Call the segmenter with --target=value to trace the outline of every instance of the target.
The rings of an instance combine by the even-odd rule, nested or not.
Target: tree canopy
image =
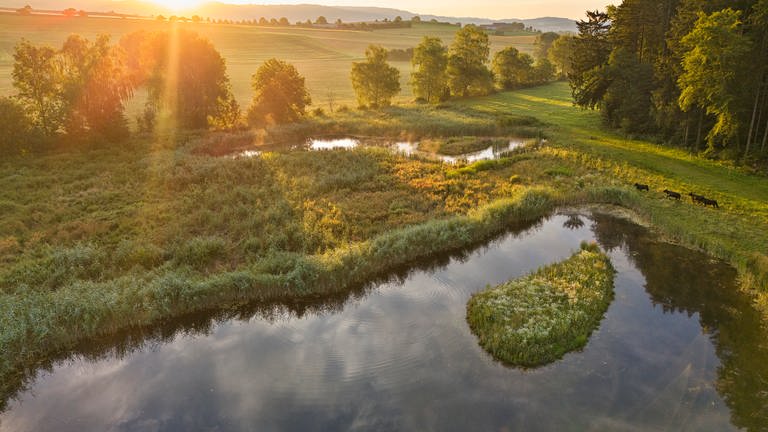
[[[305,84],[305,80],[294,66],[278,59],[272,58],[265,62],[252,77],[252,85],[254,92],[254,98],[248,114],[250,124],[261,126],[266,124],[292,122],[297,120],[305,114],[307,106],[311,104],[311,99]]]
[[[661,0],[655,1],[625,0],[617,6],[611,6],[604,12],[588,12],[587,19],[578,23],[579,33],[570,44],[570,61],[568,74],[576,103],[583,107],[600,109],[607,124],[631,132],[655,134],[669,142],[696,149],[705,144],[709,154],[732,158],[752,157],[758,154],[765,157],[768,144],[768,9],[768,0]],[[551,60],[562,70],[567,70],[557,41],[550,51]]]
[[[429,103],[437,103],[443,99],[448,93],[447,69],[448,55],[448,49],[439,38],[426,36],[422,40],[422,41],[414,50],[412,60],[413,69],[411,81],[416,97],[424,100]]]
[[[450,90],[452,95],[463,97],[487,94],[493,92],[493,76],[487,65],[490,53],[490,44],[488,35],[476,25],[467,25],[456,33],[454,41],[451,46],[447,69]]]
[[[398,69],[389,65],[387,61],[387,50],[381,46],[371,45],[366,51],[366,61],[353,63],[351,75],[352,83],[360,106],[369,106],[375,108],[390,105],[393,97],[400,92],[400,74]]]
[[[232,107],[232,95],[224,59],[209,41],[196,33],[184,30],[156,32],[138,32],[124,36],[120,42],[132,60],[128,64],[131,68],[132,76],[137,85],[147,86],[149,94],[146,108],[148,118],[153,118],[155,114],[160,114],[160,119],[172,126],[191,129],[206,128],[222,114],[222,110]]]

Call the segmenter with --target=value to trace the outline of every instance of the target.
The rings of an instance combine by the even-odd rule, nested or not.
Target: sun
[[[202,0],[153,0],[155,3],[173,10],[182,10],[189,9],[194,7],[199,6]]]

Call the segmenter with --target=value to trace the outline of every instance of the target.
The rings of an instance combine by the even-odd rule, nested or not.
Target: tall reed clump
[[[478,336],[480,345],[495,358],[507,364],[525,367],[539,366],[560,359],[565,353],[584,347],[590,335],[599,324],[613,297],[614,271],[609,259],[596,245],[583,243],[581,249],[565,261],[544,267],[529,276],[507,282],[473,295],[467,306],[467,319],[471,329]]]

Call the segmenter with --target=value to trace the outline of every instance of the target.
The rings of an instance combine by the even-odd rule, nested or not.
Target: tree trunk
[[[699,117],[697,135],[695,145],[695,149],[698,154],[699,149],[699,145],[701,142],[702,124],[703,122],[704,112],[700,107],[699,110]]]
[[[761,152],[765,152],[766,143],[768,140],[768,122],[766,122],[766,125],[762,142],[761,147]]]
[[[690,122],[689,115],[686,115],[686,119],[684,136],[684,140],[683,147],[687,149],[688,147],[688,140],[689,136]]]
[[[754,128],[756,121],[758,107],[761,95],[762,83],[758,86],[755,98],[751,120],[746,142],[746,148],[744,154],[744,159],[748,156],[752,139]]]

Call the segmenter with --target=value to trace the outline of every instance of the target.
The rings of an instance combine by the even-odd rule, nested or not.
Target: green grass
[[[233,91],[241,106],[247,107],[252,100],[251,78],[263,61],[276,57],[293,64],[305,78],[314,105],[328,109],[329,93],[333,93],[336,107],[340,104],[355,106],[356,102],[349,77],[352,62],[363,60],[366,47],[371,44],[379,44],[389,49],[415,47],[425,35],[438,36],[448,45],[459,28],[455,26],[426,23],[416,24],[412,28],[365,31],[267,27],[184,23],[178,26],[193,30],[210,39],[226,60]],[[157,31],[169,29],[171,24],[144,20],[121,20],[101,18],[71,19],[53,16],[34,16],[28,17],[0,14],[0,95],[12,94],[11,73],[13,66],[13,49],[22,37],[34,43],[48,44],[58,48],[70,34],[75,32],[91,39],[100,33],[110,34],[115,42],[123,35],[139,30]],[[493,53],[511,45],[525,52],[532,52],[535,36],[490,36]],[[411,62],[392,62],[400,70],[402,92],[395,101],[402,103],[413,100],[410,83]],[[129,114],[137,113],[144,101],[136,99],[129,106]]]
[[[562,262],[543,267],[532,274],[485,290],[472,296],[467,305],[467,320],[480,345],[495,358],[509,365],[531,367],[550,363],[562,357],[565,353],[584,347],[591,334],[598,326],[613,297],[613,287],[614,271],[608,258],[596,245],[583,244],[581,250]]]

